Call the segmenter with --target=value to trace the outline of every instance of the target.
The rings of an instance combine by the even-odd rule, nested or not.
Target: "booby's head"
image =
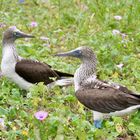
[[[22,32],[14,26],[11,26],[13,27],[10,27],[4,32],[3,37],[3,41],[6,42],[12,42],[19,38],[31,38],[35,37],[29,34],[27,34]]]
[[[88,61],[92,60],[96,61],[96,56],[92,50],[92,49],[88,47],[83,46],[78,48],[77,48],[74,50],[68,52],[56,54],[56,56],[69,56],[78,58],[82,60],[82,61],[87,60]]]
[[[77,48],[74,50],[72,50],[68,52],[56,54],[56,56],[64,56],[62,57],[69,56],[79,58],[81,61],[82,62],[80,66],[76,71],[74,75],[74,79],[75,91],[76,91],[83,86],[81,85],[86,83],[83,83],[90,78],[89,80],[93,78],[94,77],[96,77],[95,72],[96,74],[96,65],[97,63],[96,56],[92,50],[92,49],[88,47],[82,47],[84,46]]]

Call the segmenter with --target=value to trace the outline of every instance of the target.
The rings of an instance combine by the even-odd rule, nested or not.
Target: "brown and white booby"
[[[80,47],[76,49],[65,53],[60,53],[55,55],[58,56],[70,56],[79,58],[82,62],[80,66],[76,71],[74,75],[75,94],[78,100],[89,109],[93,110],[93,115],[95,126],[99,128],[100,126],[100,120],[107,117],[114,116],[120,116],[125,115],[137,110],[140,106],[140,95],[135,94],[134,92],[129,90],[125,87],[115,83],[104,82],[96,78],[96,65],[97,61],[96,56],[92,50],[91,48],[85,47]]]
[[[19,56],[15,48],[15,40],[19,38],[33,38],[34,36],[27,34],[24,33],[19,30],[14,26],[12,27],[11,27],[6,30],[3,35],[2,48],[2,55],[1,70],[3,75],[10,79],[23,89],[28,90],[33,84],[41,82],[44,82],[45,85],[52,84],[53,86],[53,84],[57,85],[62,86],[68,85],[72,83],[72,78],[63,78],[62,80],[62,77],[73,77],[73,75],[71,74],[65,73],[55,70],[52,69],[50,65],[36,61],[28,59],[25,59]]]

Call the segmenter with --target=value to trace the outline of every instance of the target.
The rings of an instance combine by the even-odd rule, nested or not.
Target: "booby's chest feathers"
[[[10,78],[15,71],[15,66],[18,60],[18,56],[17,56],[16,52],[12,46],[9,45],[11,44],[7,44],[3,49],[2,57],[1,68],[3,74],[9,76]]]
[[[89,83],[90,83],[96,79],[95,70],[95,68],[94,67],[90,65],[90,66],[86,64],[81,64],[80,66],[76,71],[74,75],[74,77],[75,91],[76,91],[83,86]],[[88,68],[91,67],[93,68]],[[86,70],[89,69],[88,71]]]
[[[13,81],[21,87],[21,88],[26,89],[27,89],[32,86],[32,84],[26,81],[15,72],[15,69],[17,61],[20,61],[21,59],[21,57],[17,55],[16,51],[14,47],[9,45],[8,43],[3,49],[2,58],[1,66],[2,74],[7,77],[11,80]]]

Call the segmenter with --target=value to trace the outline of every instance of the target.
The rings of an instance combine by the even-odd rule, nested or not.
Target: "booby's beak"
[[[61,56],[65,57],[66,56],[77,57],[77,58],[81,57],[82,53],[81,54],[81,50],[76,50],[78,49],[70,51],[69,52],[61,53],[56,54],[55,56]]]
[[[34,38],[34,36],[29,34],[26,34],[20,31],[16,31],[15,33],[14,31],[14,36],[17,38]]]

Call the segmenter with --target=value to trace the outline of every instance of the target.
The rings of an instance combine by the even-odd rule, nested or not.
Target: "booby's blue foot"
[[[94,120],[94,126],[97,128],[101,128],[102,126],[102,120]]]
[[[25,1],[23,0],[19,0],[19,3],[23,3]]]

